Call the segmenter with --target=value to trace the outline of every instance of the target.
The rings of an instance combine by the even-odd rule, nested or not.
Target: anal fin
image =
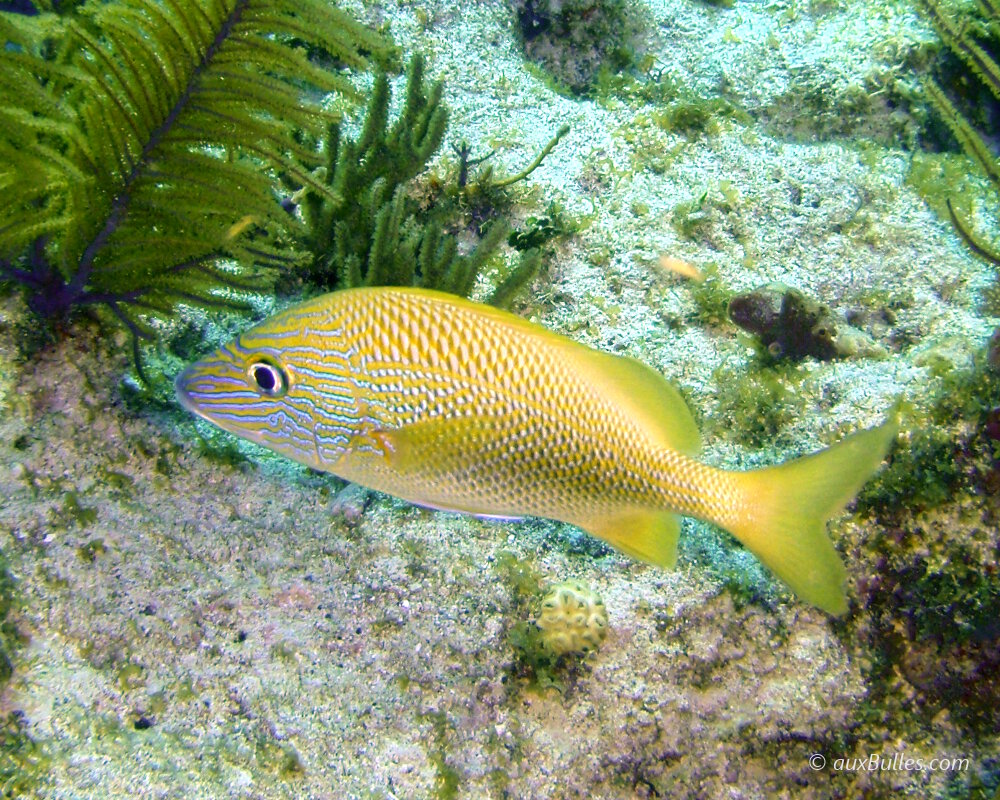
[[[585,531],[609,543],[616,549],[638,560],[667,568],[674,568],[677,558],[677,546],[680,530],[680,518],[671,512],[632,510],[602,517],[575,521]]]

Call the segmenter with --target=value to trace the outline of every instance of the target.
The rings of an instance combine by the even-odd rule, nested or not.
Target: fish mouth
[[[198,365],[191,365],[178,374],[174,381],[174,386],[176,397],[183,408],[190,412],[202,416],[201,412],[191,395],[189,389],[195,377],[199,372]]]
[[[238,379],[238,374],[230,363],[223,359],[207,359],[190,365],[176,376],[174,383],[175,394],[182,407],[188,411],[206,419],[210,419],[209,414],[213,401],[217,401],[223,387],[229,388]]]
[[[184,409],[202,418],[228,429],[226,425],[217,419],[220,403],[224,408],[228,404],[244,402],[255,398],[246,385],[246,377],[239,366],[226,357],[211,357],[191,364],[174,378],[174,387],[177,400]]]

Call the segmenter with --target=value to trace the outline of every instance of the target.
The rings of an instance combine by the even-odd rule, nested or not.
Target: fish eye
[[[253,384],[263,395],[271,397],[280,397],[287,391],[288,385],[286,376],[282,369],[275,364],[265,361],[258,361],[251,364],[248,369],[248,375]]]

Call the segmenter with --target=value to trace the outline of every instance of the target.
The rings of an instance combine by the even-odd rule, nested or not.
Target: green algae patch
[[[997,484],[1000,467],[1000,376],[986,354],[979,354],[971,368],[952,370],[944,376],[928,407],[905,403],[901,407],[902,439],[907,445],[893,450],[888,466],[866,485],[857,498],[860,508],[885,514],[911,513],[939,506],[960,492],[979,492]]]
[[[511,551],[505,550],[498,554],[494,568],[495,572],[511,593],[511,598],[516,607],[525,608],[540,594],[543,576],[532,563],[519,557]]]
[[[99,538],[95,538],[88,541],[77,548],[77,554],[80,560],[86,563],[92,564],[108,551],[103,539]]]
[[[297,750],[288,741],[278,741],[269,735],[261,734],[255,740],[254,757],[259,767],[285,781],[295,780],[304,776],[306,769],[301,757]]]
[[[607,84],[609,74],[622,72],[636,61],[635,44],[641,32],[649,26],[650,21],[631,4],[621,0],[517,0],[513,4],[517,19],[517,30],[526,57],[542,69],[549,78],[552,89],[579,95],[591,95],[596,85]]]
[[[690,136],[704,135],[709,136],[716,135],[722,131],[726,122],[732,122],[744,126],[752,125],[752,119],[746,111],[727,99],[720,97],[700,97],[688,96],[682,97],[668,105],[664,109],[653,112],[652,117],[656,124],[665,131]]]
[[[803,378],[795,366],[754,367],[735,379],[730,370],[722,369],[715,372],[714,381],[717,387],[717,410],[708,418],[704,435],[709,436],[721,435],[745,447],[759,448],[773,442],[785,426],[800,416],[805,402],[797,389]]]
[[[532,617],[536,606],[541,601],[544,576],[528,561],[517,557],[512,551],[500,551],[494,570],[509,593],[511,601],[506,637],[514,655],[510,668],[511,678],[525,680],[529,689],[542,690],[551,687],[559,689],[561,685],[553,674],[558,658],[546,645],[543,633]]]
[[[8,563],[2,551],[0,551],[0,690],[5,685],[12,675],[13,671],[13,658],[15,649],[23,643],[22,638],[9,616],[15,601],[16,584],[13,577],[8,569]]]
[[[45,779],[51,764],[51,756],[44,744],[36,741],[29,736],[25,729],[23,718],[15,712],[9,712],[0,723],[0,791],[4,798],[27,798],[43,796],[41,789],[45,784]]]
[[[118,669],[116,678],[118,687],[123,694],[143,688],[146,684],[145,671],[141,665],[134,663],[126,663]]]
[[[81,501],[78,494],[74,491],[65,492],[63,503],[59,513],[63,523],[67,526],[75,525],[81,528],[86,528],[97,521],[97,511],[95,507],[86,505]]]
[[[535,693],[543,693],[550,688],[562,693],[575,675],[581,658],[598,647],[606,636],[608,620],[603,601],[592,589],[576,581],[557,583],[544,590],[544,576],[529,562],[508,551],[502,551],[497,559],[495,570],[510,594],[511,602],[506,638],[514,657],[509,666],[509,674],[515,688],[513,696],[517,696],[519,687]]]
[[[444,711],[432,711],[422,715],[422,720],[429,723],[432,741],[428,749],[428,760],[435,770],[434,793],[435,800],[454,800],[458,797],[462,784],[462,775],[448,760],[451,739],[454,735],[454,726]]]

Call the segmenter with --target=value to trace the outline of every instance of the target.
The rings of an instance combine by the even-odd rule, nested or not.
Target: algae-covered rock
[[[578,93],[588,93],[600,70],[605,67],[613,72],[626,68],[634,59],[632,42],[641,27],[634,10],[623,0],[512,0],[512,6],[517,15],[520,36],[527,57],[540,65],[558,81]]]
[[[808,297],[798,290],[776,282],[733,297],[729,304],[729,316],[735,324],[758,337],[768,357],[775,360],[799,361],[809,357],[821,360],[829,360],[856,355],[878,355],[882,352],[860,332],[853,329],[840,319],[825,305]]]

